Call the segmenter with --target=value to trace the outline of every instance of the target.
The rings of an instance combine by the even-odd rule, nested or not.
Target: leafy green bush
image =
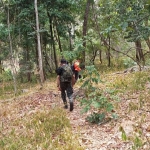
[[[94,110],[90,117],[89,115],[87,118],[88,121],[94,123],[99,123],[103,121],[105,119],[106,115],[111,114],[114,118],[116,115],[111,113],[114,108],[111,102],[113,99],[114,101],[114,92],[107,90],[109,91],[103,90],[98,88],[98,83],[101,82],[99,73],[98,72],[95,68],[94,66],[87,66],[85,72],[83,76],[83,83],[82,87],[85,91],[85,99],[84,97],[81,101],[81,106],[83,106],[82,113],[84,113],[90,110]],[[95,110],[97,113],[94,112]]]

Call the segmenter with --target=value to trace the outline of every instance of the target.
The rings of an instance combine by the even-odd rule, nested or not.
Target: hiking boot
[[[70,102],[70,111],[74,110],[73,109],[73,102]]]
[[[66,104],[65,103],[64,109],[68,109],[68,105]]]

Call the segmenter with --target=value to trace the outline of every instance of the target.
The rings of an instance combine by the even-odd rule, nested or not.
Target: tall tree
[[[150,6],[149,2],[146,0],[147,1],[139,0],[132,1],[128,0],[121,0],[117,2],[117,11],[118,17],[117,19],[120,25],[120,26],[125,34],[124,38],[128,40],[129,42],[133,42],[135,43],[136,59],[140,64],[141,61],[144,65],[145,62],[142,45],[142,41],[145,40],[148,46],[149,47],[148,43],[150,34],[150,31],[147,23],[146,23],[149,17],[149,9],[146,8],[146,6]]]
[[[38,48],[38,54],[39,68],[40,79],[42,84],[43,84],[44,80],[43,65],[42,60],[43,62],[42,56],[41,45],[40,40],[39,25],[38,9],[37,6],[37,0],[34,1],[35,8],[36,22],[36,32],[37,36]]]
[[[84,49],[82,53],[81,63],[82,65],[82,69],[86,68],[85,67],[85,57],[86,53],[85,55],[86,43],[86,37],[85,39],[87,32],[88,19],[90,8],[91,0],[87,0],[86,5],[84,16],[83,27],[83,45]]]
[[[8,34],[9,48],[10,62],[11,68],[11,72],[13,77],[14,85],[14,93],[16,96],[17,92],[17,88],[16,75],[16,73],[15,60],[13,48],[13,44],[11,34],[12,30],[11,30],[10,15],[10,4],[9,0],[8,1],[6,5],[3,1],[4,0],[1,0],[1,4],[3,5],[3,9],[5,10],[5,13],[7,17],[7,30]]]

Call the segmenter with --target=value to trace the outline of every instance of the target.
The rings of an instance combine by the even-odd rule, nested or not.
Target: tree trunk
[[[102,50],[99,50],[99,58],[101,65],[103,63],[102,60]]]
[[[91,0],[87,0],[86,7],[84,15],[83,29],[83,45],[84,49],[82,53],[81,64],[82,69],[85,69],[85,55],[86,41],[85,37],[87,32],[87,29],[88,17],[90,9],[90,4]]]
[[[145,61],[142,49],[141,41],[139,40],[138,39],[135,43],[136,49],[136,58],[137,62],[140,62],[138,63],[142,62],[144,66],[145,62]]]
[[[109,68],[111,64],[110,55],[110,36],[108,34],[108,39],[109,43],[108,41],[109,47],[107,49],[107,58],[108,62],[108,66]]]
[[[58,26],[57,28],[58,24],[56,18],[55,21],[56,30],[55,34],[56,40],[58,43],[59,49],[62,54],[62,49],[61,42],[58,30]],[[51,16],[49,15],[48,15],[49,17]]]
[[[38,57],[39,59],[38,52],[38,46],[37,37],[36,35],[34,39],[35,41],[35,49],[36,59],[36,63],[38,67],[39,65]]]
[[[94,63],[97,53],[98,50],[94,50],[93,48],[92,53],[93,51],[92,56],[91,58],[90,61],[94,66]]]
[[[149,49],[150,52],[150,39],[149,38],[145,40]]]
[[[60,51],[61,52],[62,52],[62,48],[60,38],[58,33],[58,43]]]
[[[28,82],[31,82],[31,66],[29,62],[30,60],[29,50],[28,43],[27,41],[26,50],[26,54],[27,52],[26,57],[26,61],[28,65],[27,70],[27,78]]]
[[[11,59],[10,57],[11,70],[13,78],[14,84],[14,92],[15,96],[17,93],[17,89],[16,76],[16,71],[14,58],[13,53],[12,40],[10,30],[10,17],[9,10],[9,6],[7,6],[7,10],[8,8],[7,13],[7,18],[8,32],[9,30],[8,34],[9,42],[10,53]]]
[[[35,5],[35,9],[36,21],[36,28],[37,32],[35,33],[37,33],[37,37],[38,51],[38,56],[39,68],[39,72],[40,76],[41,86],[43,86],[44,78],[43,67],[42,58],[41,45],[40,40],[39,25],[38,11],[37,6],[37,0],[34,1]]]
[[[48,56],[46,51],[43,51],[44,55],[45,65],[47,69],[48,69],[50,73],[52,73],[52,69],[50,65],[48,60],[49,60]]]
[[[56,35],[57,33],[56,37],[58,44],[60,52],[62,53],[62,48],[60,38],[57,27],[57,22],[55,20],[56,28],[56,33],[57,31]]]
[[[68,29],[69,39],[70,51],[74,50],[73,49],[74,39],[74,30],[75,30],[73,25],[71,24],[69,25],[68,26],[69,31]]]
[[[49,13],[48,14],[48,10],[47,13],[49,18],[50,28],[51,37],[53,50],[54,55],[55,67],[58,68],[58,66],[56,54],[55,43],[54,39],[53,30],[52,19]]]

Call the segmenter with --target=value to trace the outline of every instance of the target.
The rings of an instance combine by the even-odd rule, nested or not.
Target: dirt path
[[[79,112],[81,112],[81,108],[80,107],[79,102],[76,101],[74,111],[70,113],[68,113],[68,118],[69,118],[73,128],[73,131],[77,133],[80,133],[80,143],[86,147],[85,150],[125,150],[129,150],[131,146],[131,144],[126,142],[122,142],[121,137],[121,133],[119,133],[119,125],[121,124],[122,120],[123,119],[121,119],[117,121],[112,121],[103,125],[93,125],[87,122],[85,119],[87,115],[88,114],[83,114],[83,115]]]
[[[68,115],[67,115],[69,119],[72,126],[73,132],[75,134],[79,134],[80,136],[80,144],[84,146],[85,146],[85,150],[110,150],[114,149],[123,150],[129,150],[130,145],[127,143],[123,143],[121,139],[121,134],[117,132],[119,131],[117,123],[119,124],[119,122],[115,121],[113,121],[103,125],[93,125],[87,122],[85,119],[88,114],[81,114],[82,107],[81,109],[79,101],[75,100],[74,103],[74,109],[71,113],[69,110],[66,110]],[[62,107],[63,105],[61,101],[60,95],[59,93],[56,97],[57,101],[57,106],[58,106]]]
[[[105,124],[101,125],[93,125],[85,121],[85,119],[88,114],[81,114],[81,109],[79,101],[75,100],[74,103],[74,110],[71,112],[67,110],[67,116],[69,119],[72,126],[73,132],[75,134],[79,134],[80,139],[79,140],[81,141],[79,141],[81,145],[85,146],[85,150],[128,150],[132,149],[135,134],[142,138],[142,142],[145,143],[142,149],[139,150],[150,150],[150,113],[147,106],[147,111],[139,110],[133,111],[129,111],[129,105],[132,101],[136,102],[136,100],[134,99],[129,99],[126,97],[119,102],[118,109],[116,112],[117,113],[119,117],[117,120],[113,120]],[[8,108],[9,111],[13,111],[11,112],[10,121],[17,116],[15,115],[21,116],[21,117],[26,113],[30,114],[40,109],[44,106],[45,106],[49,109],[56,106],[60,107],[64,107],[63,106],[60,96],[60,93],[55,90],[48,91],[44,90],[45,91],[38,91],[27,96],[22,99],[24,100],[17,99],[11,103],[12,102],[7,102],[7,104],[3,103],[0,103],[1,109],[0,113],[5,113],[7,112],[2,112],[3,108],[3,107]],[[123,141],[121,137],[121,133],[118,129],[122,126],[126,133],[127,137],[131,137],[130,138],[132,142],[127,141]],[[12,104],[14,109],[12,110],[10,109]],[[139,97],[137,93],[136,98]],[[141,117],[137,118],[140,114]],[[143,121],[142,119],[141,121],[142,117],[143,115]],[[141,131],[136,131],[139,130]]]

